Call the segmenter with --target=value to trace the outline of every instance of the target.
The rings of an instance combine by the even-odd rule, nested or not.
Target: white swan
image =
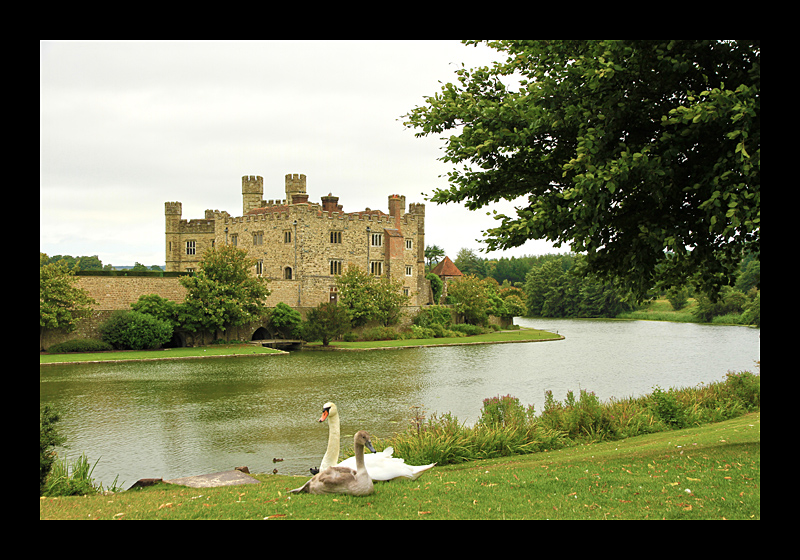
[[[328,494],[346,494],[356,496],[365,496],[373,493],[374,489],[373,483],[368,474],[364,462],[364,448],[365,444],[374,454],[374,449],[367,432],[362,430],[356,433],[354,437],[354,444],[356,464],[356,470],[340,466],[333,466],[322,470],[301,487],[289,491],[293,493]]]
[[[366,455],[364,459],[367,472],[373,481],[386,481],[401,477],[408,478],[414,480],[433,467],[436,463],[420,466],[407,465],[403,459],[398,457],[392,457],[393,447],[388,447],[382,451]],[[329,437],[327,449],[320,466],[320,473],[326,468],[337,464],[340,444],[340,421],[337,407],[333,402],[323,404],[323,414],[318,422],[329,421]],[[337,465],[356,469],[356,457],[350,457]]]

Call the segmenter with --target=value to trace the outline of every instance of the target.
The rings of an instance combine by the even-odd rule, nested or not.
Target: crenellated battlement
[[[389,194],[385,209],[365,208],[361,210],[345,212],[338,196],[325,192],[316,202],[308,195],[306,174],[285,174],[285,198],[264,199],[263,178],[258,175],[242,175],[242,213],[234,216],[225,211],[206,209],[203,219],[182,219],[182,203],[165,202],[167,271],[195,270],[207,250],[233,243],[255,261],[253,273],[272,279],[272,304],[282,301],[292,306],[313,306],[328,300],[337,276],[345,265],[354,264],[375,274],[401,281],[415,306],[428,303],[429,286],[424,276],[424,230],[425,204],[406,203],[406,196],[399,194]]]

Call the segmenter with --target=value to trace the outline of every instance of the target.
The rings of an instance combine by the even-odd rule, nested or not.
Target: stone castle
[[[424,204],[410,203],[406,212],[406,197],[394,194],[388,197],[388,213],[368,208],[359,211],[345,212],[337,197],[330,194],[321,197],[321,203],[309,201],[305,174],[286,174],[285,179],[285,199],[264,200],[263,178],[259,176],[242,176],[242,215],[233,217],[226,211],[206,210],[204,219],[182,219],[182,202],[165,202],[166,234],[166,271],[192,271],[197,267],[205,251],[213,247],[230,244],[245,250],[255,262],[252,273],[269,279],[270,296],[266,304],[271,307],[281,301],[294,308],[314,307],[320,303],[337,300],[336,277],[352,264],[375,275],[401,281],[404,293],[410,297],[409,306],[420,306],[430,302],[430,288],[424,272]]]

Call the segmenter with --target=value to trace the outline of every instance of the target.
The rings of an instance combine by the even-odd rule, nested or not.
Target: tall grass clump
[[[760,376],[749,372],[728,373],[723,381],[691,388],[665,390],[656,385],[652,394],[602,403],[593,392],[581,389],[577,399],[572,391],[568,391],[564,403],[555,399],[551,391],[546,391],[544,410],[536,417],[532,404],[525,408],[515,396],[507,395],[484,399],[480,417],[473,427],[467,426],[450,414],[434,414],[426,420],[424,412],[417,412],[408,429],[382,442],[381,447],[393,446],[396,454],[412,464],[424,464],[435,462],[440,465],[555,449],[580,443],[615,440],[668,430],[673,430],[726,420],[760,408]]]

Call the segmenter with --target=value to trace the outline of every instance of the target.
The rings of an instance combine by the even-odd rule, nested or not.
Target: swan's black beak
[[[320,419],[319,418],[319,422],[322,422],[326,420],[329,414],[329,409],[325,408],[327,409],[324,409],[323,413]]]
[[[376,452],[370,440],[368,438],[365,443],[366,447],[373,453],[377,453]]]

